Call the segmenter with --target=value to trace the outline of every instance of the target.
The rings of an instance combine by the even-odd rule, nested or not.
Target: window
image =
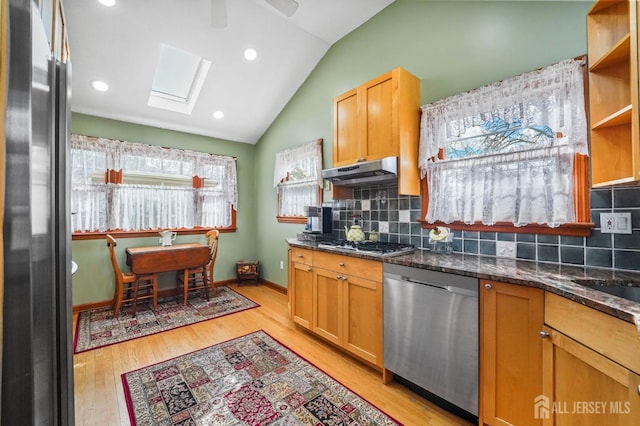
[[[72,181],[71,206],[73,212],[72,225],[73,232],[140,231],[161,229],[226,228],[233,226],[234,209],[237,203],[236,166],[234,158],[182,150],[76,135],[72,135],[71,142]]]
[[[509,79],[426,105],[422,107],[420,152],[421,170],[424,181],[423,208],[426,224],[440,223],[461,225],[461,230],[473,226],[511,226],[513,232],[522,227],[540,226],[546,228],[570,227],[579,223],[578,228],[589,228],[588,198],[587,131],[584,97],[584,60],[571,59]],[[583,229],[574,235],[584,234]],[[557,230],[551,233],[565,233]]]
[[[284,150],[276,153],[274,176],[274,185],[277,189],[278,201],[278,222],[289,222],[302,223],[306,222],[304,206],[319,206],[321,202],[322,174],[322,139],[318,139],[309,143],[297,147]]]

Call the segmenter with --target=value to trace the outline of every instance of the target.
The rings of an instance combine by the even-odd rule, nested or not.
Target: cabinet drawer
[[[545,323],[555,329],[612,360],[640,375],[640,342],[637,327],[633,324],[551,293],[547,292],[545,296]]]
[[[331,254],[323,252],[316,252],[314,255],[314,267],[317,267],[342,273],[346,275],[350,275],[368,279],[377,282],[382,282],[382,262],[342,255]]]
[[[314,254],[313,250],[300,248],[296,247],[292,247],[292,262],[303,263],[309,265],[313,265],[313,254]]]

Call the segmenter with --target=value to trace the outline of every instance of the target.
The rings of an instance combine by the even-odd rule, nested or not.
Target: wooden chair
[[[131,272],[122,272],[119,266],[115,253],[116,241],[112,236],[107,234],[106,237],[110,255],[111,262],[114,272],[116,281],[115,286],[113,308],[114,306],[114,317],[118,317],[122,303],[132,302],[132,315],[135,319],[137,303],[139,300],[152,299],[153,303],[153,308],[157,310],[157,278],[155,274],[147,275],[143,275],[137,278],[135,274]],[[147,292],[143,296],[139,292]]]
[[[216,291],[213,278],[214,274],[214,266],[217,255],[219,230],[211,230],[206,233],[206,242],[210,249],[209,263],[196,268],[189,269],[185,269],[182,274],[178,276],[178,287],[182,289],[183,295],[183,304],[187,304],[188,292],[195,291],[204,290],[207,302],[209,299],[209,289],[211,288],[214,296]]]

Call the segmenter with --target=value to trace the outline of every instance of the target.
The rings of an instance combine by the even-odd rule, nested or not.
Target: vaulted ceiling
[[[73,68],[71,111],[246,143],[255,144],[308,76],[332,44],[371,18],[395,0],[297,0],[298,6],[290,18],[291,9],[276,9],[277,4],[296,5],[293,0],[116,0],[114,7],[107,7],[95,0],[64,0]],[[210,63],[197,98],[191,97],[194,104],[191,114],[153,107],[148,104],[162,45],[186,52],[200,59],[202,64]],[[108,83],[109,91],[99,93],[90,86],[95,79]],[[249,62],[242,54],[247,47],[257,50],[257,58]],[[226,10],[226,25],[220,29],[219,17]],[[167,72],[177,79],[179,72],[170,67]],[[215,111],[221,111],[225,117],[218,119],[212,117]],[[172,66],[181,61],[172,60]]]

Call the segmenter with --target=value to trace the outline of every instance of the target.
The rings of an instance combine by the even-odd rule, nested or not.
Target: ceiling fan
[[[227,0],[211,0],[211,26],[215,28],[225,28],[227,25]],[[293,16],[298,8],[299,4],[297,0],[264,0],[274,8],[286,16],[289,17]]]

